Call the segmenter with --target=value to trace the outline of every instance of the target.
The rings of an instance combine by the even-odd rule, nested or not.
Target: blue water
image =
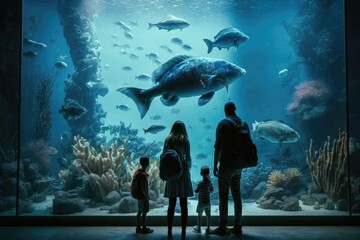
[[[238,115],[251,125],[255,121],[270,119],[282,120],[297,130],[302,137],[299,142],[292,144],[302,155],[311,137],[303,136],[301,125],[290,118],[286,110],[288,104],[292,102],[294,88],[298,83],[309,79],[301,64],[297,67],[298,73],[295,78],[285,80],[278,77],[278,71],[289,67],[289,62],[294,62],[299,58],[290,44],[290,39],[281,22],[291,20],[297,13],[298,1],[124,1],[108,0],[84,5],[84,9],[90,8],[96,12],[95,20],[96,34],[101,47],[100,51],[103,82],[109,89],[109,93],[104,97],[99,96],[98,101],[107,113],[104,125],[118,125],[120,121],[131,127],[139,130],[138,136],[145,138],[146,142],[163,141],[168,134],[174,121],[181,120],[186,124],[190,140],[193,163],[192,177],[195,181],[201,178],[199,172],[202,165],[213,166],[213,149],[216,125],[224,117],[223,106],[229,99],[236,103]],[[165,107],[157,96],[153,101],[145,117],[141,119],[135,103],[128,97],[115,90],[121,87],[136,87],[146,89],[153,87],[152,81],[140,81],[134,78],[141,74],[151,75],[158,66],[144,56],[152,52],[158,54],[162,64],[174,56],[184,54],[200,57],[219,58],[229,61],[245,69],[247,73],[230,86],[228,93],[225,88],[218,91],[209,103],[201,107],[196,104],[199,96],[180,99],[176,106]],[[34,69],[52,73],[56,78],[52,100],[53,124],[49,146],[58,146],[63,131],[69,131],[69,126],[58,111],[64,100],[64,81],[74,70],[69,51],[56,9],[56,1],[47,1],[25,0],[23,6],[23,36],[46,44],[47,48],[41,50],[36,58],[23,58],[23,79]],[[212,39],[221,30],[228,27],[235,27],[250,37],[247,41],[239,46],[237,50],[233,48],[219,50],[215,48],[209,55],[203,38]],[[148,22],[158,22],[170,15],[188,20],[190,26],[182,30],[165,31],[154,28],[148,29]],[[27,128],[31,128],[31,99],[34,93],[29,90],[36,84],[22,81],[22,120]],[[262,140],[256,140],[262,161],[271,161],[264,156],[274,153],[278,145]],[[125,38],[120,27],[113,23],[121,21],[132,27],[133,40]],[[144,134],[143,130],[154,124],[160,124],[166,126],[165,130],[155,134]],[[191,46],[192,50],[188,51],[170,41],[174,36]],[[67,68],[60,70],[54,68],[54,63],[63,55]],[[130,107],[129,111],[121,111],[115,107],[124,103]],[[23,129],[25,139],[30,139],[31,129],[27,131]],[[121,45],[129,44],[130,48],[113,47],[114,42]],[[165,45],[173,50],[172,54],[159,47]],[[133,60],[128,56],[132,53],[138,55],[139,59]],[[208,157],[197,160],[196,156],[201,153]],[[153,120],[149,117],[160,115],[161,119]],[[121,70],[126,66],[131,66],[131,71]],[[126,55],[119,54],[121,50],[127,51]],[[173,113],[171,109],[177,109],[179,113]],[[107,141],[112,137],[107,132]],[[136,22],[136,26],[130,24],[129,21]],[[31,21],[30,17],[35,17],[36,21]],[[303,154],[301,162],[306,162]],[[54,162],[54,174],[57,167]],[[136,50],[141,46],[144,50]]]

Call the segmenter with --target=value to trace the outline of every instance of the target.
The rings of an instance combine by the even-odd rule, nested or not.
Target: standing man
[[[236,235],[242,235],[242,223],[241,219],[242,213],[242,205],[240,187],[241,174],[242,170],[240,166],[240,158],[235,149],[237,145],[235,140],[237,132],[234,127],[234,123],[241,125],[242,120],[235,114],[236,108],[234,102],[227,102],[224,107],[225,115],[227,117],[220,121],[216,130],[216,137],[214,159],[214,165],[213,172],[214,176],[218,177],[219,197],[219,208],[220,216],[219,225],[216,229],[210,230],[210,234],[221,235],[226,235],[232,233]],[[226,227],[228,222],[228,201],[229,189],[230,187],[234,203],[234,218],[233,227],[229,229]],[[244,121],[244,127],[249,128],[247,124]]]

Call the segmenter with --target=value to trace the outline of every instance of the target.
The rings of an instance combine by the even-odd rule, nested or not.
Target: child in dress
[[[195,190],[196,193],[198,193],[198,200],[197,211],[198,215],[197,220],[197,225],[194,226],[193,231],[193,232],[197,233],[201,233],[201,219],[203,211],[205,211],[205,213],[207,220],[207,226],[206,233],[209,233],[210,229],[211,221],[211,211],[210,198],[210,194],[214,189],[212,183],[211,184],[209,173],[210,175],[210,170],[208,166],[202,166],[201,169],[200,173],[203,178],[203,180],[199,182]]]

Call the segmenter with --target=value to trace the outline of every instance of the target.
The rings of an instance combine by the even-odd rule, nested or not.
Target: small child
[[[208,234],[210,230],[211,220],[211,211],[210,198],[210,194],[214,189],[212,183],[211,184],[209,173],[210,175],[210,170],[208,166],[202,166],[201,169],[200,174],[203,178],[203,180],[199,182],[195,190],[196,193],[198,193],[198,200],[197,211],[198,215],[197,220],[197,225],[194,226],[193,231],[193,232],[197,233],[201,233],[201,221],[202,213],[204,210],[206,215],[207,221],[207,226],[206,233]]]
[[[149,187],[148,178],[149,176],[147,172],[149,165],[149,158],[145,156],[140,157],[140,162],[141,168],[137,169],[137,170],[134,174],[133,179],[136,179],[139,191],[139,195],[135,198],[138,199],[138,211],[136,221],[137,226],[136,229],[136,233],[147,234],[151,233],[154,231],[151,229],[146,227],[146,215],[149,211]]]

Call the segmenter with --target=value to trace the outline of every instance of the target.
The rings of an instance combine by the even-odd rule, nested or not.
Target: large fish
[[[296,142],[299,140],[300,136],[296,131],[287,125],[280,121],[274,120],[269,120],[265,121],[252,123],[253,128],[252,133],[255,139],[256,138],[260,138],[265,139],[273,143],[289,143]]]
[[[191,24],[185,20],[171,15],[169,18],[167,18],[157,23],[148,23],[149,25],[149,29],[156,26],[159,30],[164,29],[170,31],[175,29],[179,29],[181,30],[187,27]]]
[[[119,88],[118,91],[128,96],[135,102],[140,113],[142,119],[147,112],[154,97],[161,96],[161,102],[167,106],[173,106],[178,102],[179,98],[186,97],[201,96],[198,101],[198,105],[202,106],[209,102],[217,90],[224,88],[246,73],[244,69],[224,60],[211,58],[196,57],[181,55],[173,58],[163,64],[152,73],[152,80],[157,84],[149,89],[141,89],[130,87]]]
[[[203,40],[206,44],[208,48],[208,53],[210,53],[214,47],[217,47],[220,51],[223,47],[229,49],[230,47],[234,47],[236,48],[242,43],[246,41],[249,37],[236,28],[227,28],[222,30],[214,37],[214,41],[212,41],[208,39],[203,39]]]

